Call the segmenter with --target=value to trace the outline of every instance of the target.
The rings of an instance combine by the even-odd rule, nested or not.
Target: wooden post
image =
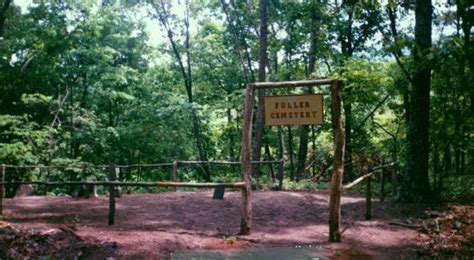
[[[280,190],[280,192],[283,188],[283,186],[284,172],[285,162],[283,158],[280,160],[279,167],[279,177],[278,190]]]
[[[38,190],[40,194],[44,192],[44,195],[47,196],[47,185],[42,185],[44,186],[37,185],[39,186]],[[39,166],[38,168],[39,172],[38,179],[41,180],[43,179],[43,169],[44,165],[41,164],[37,165]]]
[[[2,184],[0,186],[0,215],[3,215],[3,200],[5,192],[3,191],[5,190],[4,187],[6,185]],[[0,181],[3,183],[5,180],[5,175],[6,167],[3,163],[1,166],[0,177]]]
[[[172,180],[173,182],[177,182],[178,166],[178,162],[176,159],[173,163],[172,176]],[[172,187],[172,191],[175,192],[177,191],[176,187]]]
[[[46,181],[49,181],[49,168],[52,166],[47,167],[47,168],[42,164],[40,164],[40,178],[38,179],[42,180],[46,179]],[[42,187],[42,191],[46,197],[48,194],[48,185],[43,185]],[[45,173],[46,171],[46,175]]]
[[[281,126],[278,127],[279,141],[279,161],[280,159],[279,168],[279,179],[278,190],[282,190],[284,175],[284,142],[283,131]]]
[[[342,181],[344,170],[344,160],[345,142],[344,125],[343,120],[341,117],[341,104],[342,102],[341,85],[339,81],[333,79],[331,86],[331,118],[333,131],[334,145],[334,152],[333,169],[331,183],[331,190],[329,206],[329,242],[340,242],[341,240],[340,220],[341,210],[340,200],[341,200]]]
[[[115,188],[113,184],[109,184],[109,208],[108,221],[108,225],[112,225],[114,224],[115,212]],[[110,164],[109,167],[109,181],[113,182],[116,181],[116,169],[114,164]]]
[[[86,198],[88,198],[89,197],[91,188],[89,186],[85,185],[81,185],[80,188],[79,193],[79,197]],[[87,169],[88,167],[87,163],[83,163],[82,166],[81,177],[81,181],[85,182],[86,180]]]
[[[366,207],[365,218],[366,220],[370,220],[372,216],[371,198],[372,197],[371,182],[372,176],[369,176],[366,181],[366,202]]]
[[[254,90],[253,84],[248,83],[246,87],[245,101],[244,106],[244,119],[242,132],[241,157],[241,178],[245,183],[245,187],[241,193],[241,216],[240,235],[246,235],[250,234],[250,231],[252,222],[251,217],[252,213],[251,200],[251,161],[250,157],[251,145],[251,140],[253,112]]]
[[[395,198],[398,196],[397,177],[398,166],[398,162],[394,162],[392,169],[392,197]],[[394,158],[396,158],[395,156]]]

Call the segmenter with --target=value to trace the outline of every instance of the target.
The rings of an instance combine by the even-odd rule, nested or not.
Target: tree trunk
[[[263,83],[266,79],[267,53],[267,34],[268,30],[267,25],[267,0],[260,0],[259,6],[260,26],[260,34],[259,41],[260,45],[259,50],[259,64],[258,81]],[[255,139],[252,156],[252,161],[260,161],[261,157],[261,150],[262,140],[264,132],[263,112],[263,98],[265,94],[265,89],[258,89],[258,103],[256,116],[255,129]],[[259,164],[252,164],[252,174],[259,174]]]
[[[437,141],[435,141],[433,149],[433,160],[432,158],[433,164],[433,187],[437,187],[438,186],[437,182],[439,181],[440,167],[439,146],[439,142]]]
[[[234,135],[233,130],[232,119],[231,108],[227,108],[227,124],[229,129],[231,129],[231,131],[229,134],[229,155],[228,157],[230,161],[234,161],[235,159],[234,140]],[[230,105],[230,96],[229,94],[228,101]]]
[[[388,6],[387,10],[390,22],[390,28],[391,34],[395,42],[398,38],[397,24],[396,21],[397,21],[396,10],[389,7]],[[408,86],[403,92],[403,101],[405,113],[405,117],[406,123],[408,126],[410,112],[409,101],[409,93]],[[393,52],[393,55],[396,57],[397,61],[401,61],[400,60],[403,55],[402,56],[402,51],[399,49]],[[410,76],[408,71],[403,67],[401,62],[398,64],[407,77],[407,80],[412,81],[412,79]]]
[[[228,10],[230,9],[228,5],[225,0],[221,0],[221,4],[229,27],[230,33],[233,34],[234,42],[234,48],[239,58],[239,60],[245,80],[248,83],[254,80],[253,69],[252,69],[250,53],[248,51],[248,47],[245,39],[241,35],[242,27],[239,18],[235,16],[235,4],[231,1],[232,6],[234,10]],[[243,53],[241,52],[245,52],[245,58]],[[235,21],[235,26],[233,25]]]
[[[296,181],[298,181],[304,177],[306,165],[306,161],[308,146],[309,125],[305,125],[300,128],[300,143],[298,152],[297,163],[296,176]]]
[[[344,182],[349,182],[353,180],[354,180],[353,168],[352,161],[352,136],[351,132],[352,128],[352,106],[350,102],[344,102],[344,107],[345,129],[345,138],[346,142],[345,153],[345,159]],[[346,93],[350,93],[348,90]]]
[[[344,136],[344,124],[341,115],[341,104],[342,100],[340,83],[335,81],[331,86],[331,117],[334,142],[334,156],[331,183],[331,189],[329,205],[329,242],[341,242],[341,232],[340,228],[341,220],[340,218],[341,214],[341,197],[342,181],[344,173],[344,150],[345,143]]]
[[[398,169],[399,163],[395,164],[394,164],[392,168],[392,198],[397,198],[398,196]],[[392,161],[397,162],[398,160],[398,154],[396,151],[392,156]]]
[[[290,179],[293,181],[295,181],[294,169],[294,165],[293,148],[293,140],[292,127],[290,126],[288,126],[288,152],[290,163]]]
[[[241,157],[241,177],[245,184],[245,189],[242,189],[241,196],[241,219],[240,234],[245,235],[250,234],[250,230],[252,222],[251,215],[252,215],[251,192],[251,158],[250,154],[251,146],[251,141],[253,110],[254,89],[252,85],[249,83],[246,88],[245,102],[244,107],[244,118],[242,130]]]
[[[284,170],[284,139],[283,128],[280,126],[278,126],[278,130],[279,150],[279,158],[281,162],[280,161],[279,170],[279,179],[278,190],[282,190],[283,186]]]
[[[350,89],[343,92],[346,96],[345,101],[343,105],[344,110],[345,128],[345,153],[344,164],[346,165],[344,171],[344,181],[350,181],[354,179],[353,173],[352,158],[352,106],[347,96],[351,95]],[[353,27],[353,11],[348,11],[348,18],[346,26],[346,30],[342,32],[343,36],[340,38],[341,50],[343,55],[345,59],[350,59],[353,55],[354,46]],[[352,8],[352,3],[347,2],[351,10]]]
[[[296,176],[297,180],[304,176],[305,172],[306,164],[306,160],[308,151],[309,133],[309,125],[302,125],[300,132],[300,141],[297,161],[297,165]],[[317,33],[318,18],[313,10],[311,17],[311,21],[314,27],[310,37],[310,47],[308,55],[308,61],[307,78],[311,79],[313,74],[315,70],[316,58],[317,37],[318,31]],[[311,86],[306,89],[306,93],[313,93]]]
[[[430,186],[428,180],[429,146],[429,119],[430,99],[431,75],[430,61],[428,59],[428,53],[431,47],[432,9],[431,0],[417,0],[415,6],[415,38],[414,61],[417,66],[413,78],[413,86],[410,103],[410,114],[407,137],[407,155],[406,172],[402,189],[401,198],[402,201],[425,201],[430,199]]]
[[[269,144],[267,143],[266,143],[264,148],[265,150],[266,160],[273,160],[270,150]],[[272,181],[273,184],[275,181],[275,176],[274,171],[273,164],[269,164],[270,173]]]
[[[193,103],[192,94],[192,90],[193,86],[192,81],[192,71],[191,62],[190,45],[189,18],[190,16],[189,3],[190,2],[186,1],[186,8],[185,12],[186,14],[184,22],[185,26],[185,45],[186,51],[187,73],[187,77],[184,78],[188,81],[187,90],[189,98],[189,103],[191,104]],[[197,114],[195,110],[191,108],[193,125],[193,130],[196,141],[200,161],[208,161],[207,154],[204,145],[203,138],[201,128],[201,124]],[[201,166],[204,172],[204,177],[207,182],[211,181],[209,166],[206,164]]]
[[[3,4],[0,8],[1,8],[0,13],[0,38],[3,37],[4,26],[6,19],[6,13],[12,2],[12,0],[5,0]]]
[[[167,36],[170,42],[174,54],[182,75],[188,99],[188,103],[191,104],[194,102],[192,88],[193,88],[192,81],[192,76],[191,61],[190,48],[189,17],[189,3],[186,1],[186,14],[184,23],[185,27],[185,50],[187,59],[186,62],[186,68],[182,60],[180,51],[174,38],[174,34],[170,27],[168,19],[169,17],[169,10],[167,10],[163,2],[153,2],[153,6],[157,13],[160,22],[167,32]],[[191,109],[191,113],[192,129],[198,151],[199,159],[203,162],[208,160],[206,151],[204,145],[199,119],[195,110]],[[204,171],[204,177],[206,181],[211,181],[210,174],[208,165],[203,165],[202,168]]]

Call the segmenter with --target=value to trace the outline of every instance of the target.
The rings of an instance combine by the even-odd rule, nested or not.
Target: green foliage
[[[386,105],[395,99],[393,84],[393,79],[388,72],[390,68],[387,63],[377,62],[370,62],[365,59],[348,59],[340,69],[343,74],[339,76],[343,82],[344,86],[343,92],[344,98],[344,102],[352,104],[353,133],[352,148],[357,153],[375,153],[380,152],[381,148],[376,146],[381,142],[381,136],[376,136],[371,134],[378,129],[377,125],[384,124],[390,119],[391,112]],[[389,99],[383,103],[381,107],[376,106],[386,98]],[[381,134],[387,136],[383,131]]]
[[[15,6],[7,13],[0,48],[0,162],[9,164],[80,165],[85,162],[96,164],[126,164],[168,162],[199,158],[193,132],[193,112],[197,115],[209,159],[239,161],[243,103],[246,81],[255,81],[258,58],[258,1],[191,1],[189,52],[193,86],[193,102],[189,104],[181,72],[168,41],[150,44],[148,21],[160,26],[155,17],[148,17],[149,21],[137,18],[146,14],[142,6],[113,4],[65,1],[60,3],[41,3],[32,5],[24,14]],[[375,1],[343,1],[332,4],[321,1],[269,1],[268,10],[269,26],[267,80],[272,81],[333,77],[344,81],[343,103],[351,104],[352,134],[351,146],[354,158],[365,154],[389,160],[401,160],[403,172],[407,106],[411,89],[410,75],[421,64],[414,64],[411,51],[413,47],[412,6],[392,0],[383,5]],[[473,97],[472,88],[474,77],[470,53],[472,46],[457,24],[464,22],[450,2],[447,10],[435,10],[435,29],[449,28],[435,38],[426,63],[433,64],[430,121],[430,179],[433,189],[444,198],[460,198],[465,194],[473,194],[468,178],[474,171]],[[324,95],[325,124],[315,127],[315,138],[310,137],[307,162],[315,160],[315,167],[306,173],[306,177],[313,176],[332,162],[333,139],[331,126],[329,88],[323,87],[315,90]],[[81,179],[80,168],[69,168],[62,170],[10,169],[9,180],[48,179],[54,181]],[[120,179],[128,181],[155,181],[171,179],[171,168],[133,168],[122,172]],[[186,66],[185,41],[179,25],[183,24],[182,4],[174,1],[169,20],[183,61]],[[289,139],[287,127],[283,131],[286,165],[285,172],[290,175],[290,157],[294,158],[299,148],[301,128],[293,127],[293,138]],[[266,129],[263,143],[269,147],[264,160],[279,159],[279,130],[274,127]],[[212,180],[240,181],[240,166],[210,166]],[[308,180],[296,182],[285,179],[284,188],[290,190],[327,189],[329,179],[324,176],[317,184]],[[197,166],[179,166],[180,181],[203,181],[203,169]],[[257,188],[270,188],[275,185],[266,166],[261,166],[262,175],[253,181]],[[89,180],[103,180],[107,178],[107,170],[88,168],[85,178]],[[73,189],[58,187],[47,191],[42,187],[35,187],[42,192],[52,194],[73,194]],[[304,93],[307,89],[268,90],[267,95]],[[397,35],[391,35],[389,12],[395,13]],[[314,58],[315,72],[309,73],[310,58]],[[149,190],[132,188],[134,192],[145,192]],[[399,54],[398,62],[391,57]]]
[[[2,129],[2,135],[0,139],[0,158],[4,163],[23,164],[35,164],[40,162],[45,156],[44,151],[47,145],[47,138],[52,130],[46,126],[42,126],[30,120],[31,116],[27,115],[22,116],[6,115],[0,115],[0,129]]]

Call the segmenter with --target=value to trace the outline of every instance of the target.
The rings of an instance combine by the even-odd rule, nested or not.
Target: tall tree
[[[338,61],[339,65],[343,65],[345,61],[353,57],[356,52],[362,50],[366,42],[376,32],[376,26],[380,21],[380,11],[377,4],[371,1],[365,1],[343,0],[340,4],[335,6],[336,17],[333,31],[334,30],[337,39],[340,45],[341,53],[342,54]],[[354,122],[353,109],[353,105],[351,101],[352,92],[351,88],[344,88],[343,92],[345,125],[345,138],[346,144],[345,149],[345,162],[346,166],[344,172],[344,180],[350,180],[354,178],[352,161],[353,153],[353,126]]]
[[[3,35],[4,26],[7,14],[7,10],[8,10],[12,1],[13,0],[2,0],[0,6],[0,39],[2,39]]]
[[[239,58],[239,62],[241,66],[244,78],[247,83],[254,81],[254,74],[252,66],[252,58],[250,54],[249,49],[240,17],[238,17],[235,2],[232,0],[230,2],[230,6],[225,0],[221,0],[221,5],[225,15],[229,31],[232,36],[234,45],[234,50]]]
[[[308,6],[309,17],[310,39],[310,45],[307,56],[308,63],[307,68],[307,78],[310,79],[315,71],[316,65],[316,58],[318,47],[318,43],[321,25],[320,22],[321,11],[320,10],[321,6],[317,4],[317,2],[313,0]],[[304,175],[306,167],[306,159],[308,151],[309,133],[309,128],[310,129],[308,125],[303,125],[300,129],[300,141],[297,160],[296,179],[300,179]],[[308,87],[306,90],[307,93],[312,93],[312,87]]]
[[[430,187],[428,179],[429,147],[429,118],[430,102],[431,72],[430,49],[432,44],[431,40],[432,26],[432,13],[433,13],[431,0],[417,0],[415,4],[415,45],[413,53],[415,65],[415,71],[413,75],[413,84],[411,93],[410,108],[410,114],[408,128],[406,150],[407,148],[406,168],[406,172],[401,193],[401,201],[412,201],[425,200],[429,199],[430,193]]]
[[[260,28],[259,35],[259,60],[258,81],[263,83],[266,79],[267,55],[267,36],[268,32],[267,21],[267,0],[260,0],[259,5]],[[262,140],[264,132],[263,111],[263,98],[265,94],[265,89],[258,89],[258,106],[256,115],[255,130],[255,138],[254,145],[252,153],[252,161],[260,161],[261,156],[261,152]],[[259,166],[258,164],[252,164],[252,174],[258,174]]]
[[[192,69],[191,63],[190,42],[189,22],[190,16],[190,4],[189,0],[185,1],[184,35],[184,47],[186,59],[186,65],[183,61],[182,54],[175,38],[170,22],[170,14],[171,2],[164,0],[152,1],[152,5],[156,12],[160,22],[166,31],[168,39],[170,43],[177,63],[178,63],[180,71],[182,75],[188,99],[188,103],[191,104],[194,102],[193,92]],[[203,138],[201,128],[201,124],[196,111],[194,107],[191,106],[191,110],[192,128],[198,152],[199,158],[202,161],[207,161],[208,159],[206,150],[204,146]],[[211,181],[209,168],[207,164],[202,165],[204,176],[207,181]]]

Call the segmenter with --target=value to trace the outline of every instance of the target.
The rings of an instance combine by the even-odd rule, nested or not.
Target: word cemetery
[[[312,94],[310,95],[301,95],[279,96],[268,96],[264,97],[265,122],[266,126],[287,125],[306,125],[323,124],[323,96],[319,94]]]

